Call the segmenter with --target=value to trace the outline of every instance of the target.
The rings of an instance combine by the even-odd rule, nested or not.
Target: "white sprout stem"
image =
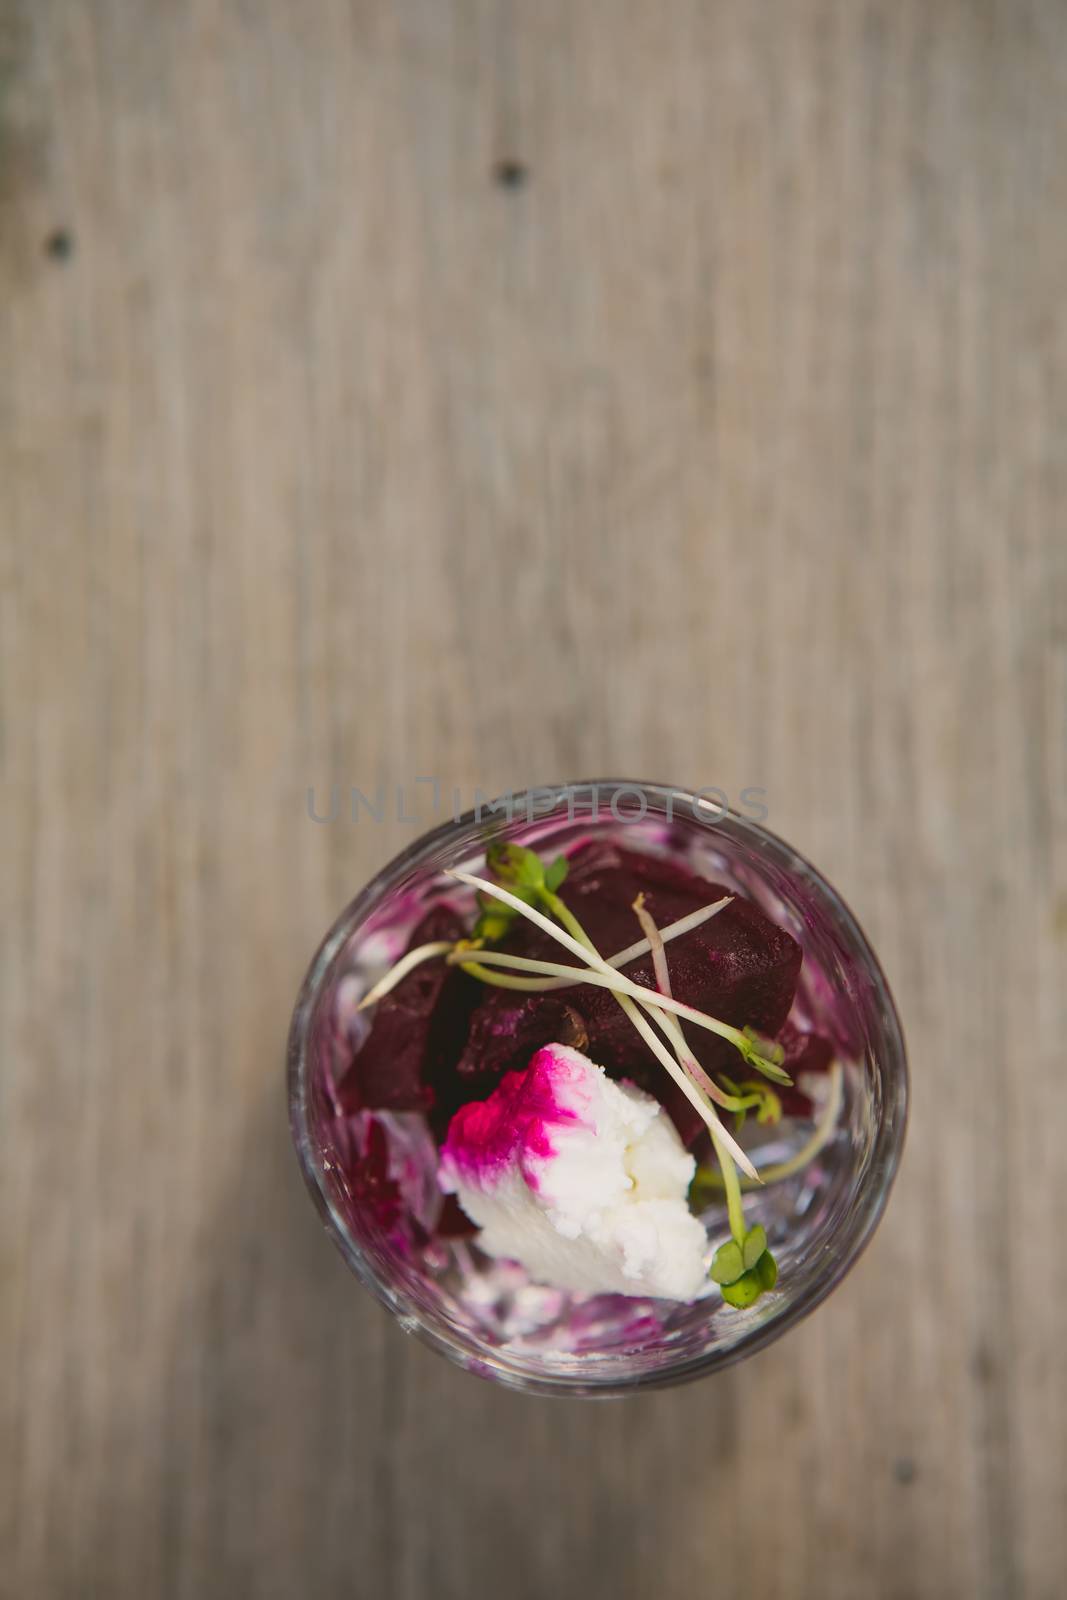
[[[645,906],[643,893],[639,893],[634,902],[632,907],[650,947],[657,987],[661,994],[670,996],[672,991],[664,943],[659,929]]]
[[[659,939],[665,944],[699,927],[730,904],[735,897],[728,895],[713,903],[688,914],[658,930]],[[652,947],[651,939],[644,938],[608,959],[608,965],[618,968],[647,953]]]
[[[672,1017],[658,1009],[650,1010],[683,1067],[713,1101],[725,1107],[733,1107],[735,1102],[718,1087],[693,1056],[680,1024]],[[665,947],[661,931],[646,907],[644,893],[639,893],[632,907],[650,947],[658,990],[662,995],[670,998],[673,994]]]
[[[502,986],[526,992],[550,992],[572,986],[583,981],[588,968],[574,969],[560,966],[555,969],[558,974],[576,973],[574,977],[566,976],[514,979]],[[667,943],[699,927],[731,903],[733,896],[725,896],[718,901],[688,914],[658,931],[661,942]],[[507,953],[453,949],[447,959],[450,964],[463,966],[469,970],[478,965],[505,965],[501,957]],[[606,958],[608,966],[618,969],[647,954],[652,947],[651,939],[645,938]],[[509,961],[519,962],[530,958],[508,957]],[[543,966],[534,966],[530,970],[541,971]]]
[[[445,955],[453,949],[453,941],[434,941],[415,948],[399,959],[380,980],[369,990],[356,1007],[357,1011],[361,1011],[385,996],[414,968],[427,960],[438,956]]]
[[[435,941],[416,948],[399,959],[359,1002],[357,1010],[364,1010],[385,996],[418,965],[437,956],[445,956],[451,964],[485,963],[490,956],[494,958],[491,964],[500,964],[494,952],[456,951],[452,942]],[[731,902],[733,896],[726,896],[681,918],[659,931],[660,939],[665,943],[684,935],[709,920]],[[515,981],[512,986],[538,992],[568,987],[581,981],[587,968],[574,969],[575,977],[563,976]],[[652,946],[648,938],[636,942],[608,959],[608,966],[619,968],[647,953]],[[568,973],[571,969],[559,967],[556,973]]]
[[[446,961],[451,965],[479,964],[512,968],[516,971],[568,975],[560,986],[572,987],[592,981],[588,966],[573,966],[540,958],[526,957],[504,951],[476,949],[452,950]],[[624,975],[615,973],[610,977],[598,972],[597,977],[602,978],[604,987],[615,984],[621,977],[625,982]]]
[[[759,1174],[751,1160],[721,1122],[711,1101],[663,1042],[646,1020],[634,1000],[616,991],[616,999],[640,1036],[652,1051],[701,1116],[715,1140],[721,1140],[745,1173],[755,1182],[759,1182]],[[659,1019],[662,1015],[652,1003],[642,1002],[649,1014]]]
[[[722,1123],[708,1097],[694,1084],[633,1003],[635,999],[656,1006],[649,993],[611,968],[591,945],[583,943],[531,906],[505,889],[477,876],[456,869],[449,875],[508,904],[541,928],[565,948],[593,967],[594,971],[611,980],[606,986],[614,989],[619,1003],[638,1032],[709,1126],[717,1132],[747,1175],[758,1181],[758,1173],[751,1161]],[[680,1007],[681,1013],[688,1013],[692,1008]],[[663,996],[659,996],[659,1005],[667,1004]],[[678,1008],[678,1002],[670,1002],[672,1008]]]
[[[714,1128],[708,1128],[725,1187],[731,1234],[737,1244],[743,1246],[745,1235],[742,1194],[736,1167],[729,1150]],[[733,1101],[721,1091],[692,1055],[680,1023],[664,1011],[656,1010],[653,1014],[686,1071],[720,1104],[733,1105]],[[664,944],[655,922],[645,907],[643,893],[639,893],[632,905],[640,925],[650,942],[657,985],[662,995],[672,996],[672,988]]]
[[[586,964],[592,964],[599,970],[622,982],[628,981],[608,967],[607,963],[599,954],[566,931],[558,924],[506,889],[476,875],[457,869],[447,870],[447,875],[474,888],[482,891],[510,906],[537,926]],[[475,957],[479,958],[486,952],[477,952]]]
[[[666,1016],[642,989],[638,995],[639,1003],[664,1031],[682,1074],[681,1078],[669,1060],[671,1052],[665,1052],[635,1008],[633,1002],[616,994],[618,1004],[700,1113],[707,1127],[721,1166],[730,1202],[731,1226],[741,1213],[741,1194],[736,1168],[729,1152],[736,1153],[741,1169],[751,1176],[754,1169],[750,1159],[723,1125],[708,1097],[700,1088],[699,1078],[707,1079],[692,1056],[679,1024]],[[548,906],[574,938],[596,959],[598,955],[594,944],[574,914],[554,892],[546,898]],[[669,974],[664,967],[664,986],[669,996],[670,990]]]
[[[660,1024],[662,1031],[678,1052],[684,1052],[685,1058],[683,1063],[700,1085],[718,1105],[729,1111],[739,1111],[747,1107],[761,1104],[760,1095],[739,1096],[726,1093],[708,1074],[692,1054],[681,1027],[675,1018],[646,1002],[645,1008]]]
[[[675,1018],[655,1005],[645,1002],[645,1009],[655,1018],[668,1041],[682,1060],[682,1064],[702,1089],[713,1101],[727,1109],[737,1109],[735,1097],[727,1095],[706,1072],[693,1055],[682,1030]]]
[[[750,1175],[756,1169],[723,1125],[700,1084],[700,1079],[710,1083],[692,1056],[679,1024],[653,1003],[647,991],[642,990],[638,997],[640,1005],[664,1032],[671,1050],[665,1051],[635,1007],[633,1001],[616,994],[615,998],[627,1017],[667,1069],[705,1121],[730,1191],[736,1192],[737,1212],[740,1208],[740,1190],[733,1161],[727,1151],[736,1151],[743,1170]],[[574,914],[558,896],[552,895],[549,901],[550,907],[574,937],[595,957],[599,953]],[[670,993],[669,975],[665,971],[666,993]],[[682,1077],[671,1062],[672,1052]],[[736,1212],[731,1209],[731,1221]]]
[[[671,997],[639,985],[598,957],[598,966],[579,969],[535,958],[523,957],[504,952],[479,950],[457,953],[449,959],[456,964],[472,963],[557,976],[565,975],[567,986],[587,983],[613,990],[616,994],[628,996],[645,1006],[667,1011],[719,1035],[741,1049],[744,1036],[739,1029],[709,1016]],[[592,959],[591,953],[587,951],[555,924],[550,923],[529,907],[524,908],[542,925],[546,924],[567,948]]]
[[[556,980],[541,978],[525,978],[502,972],[498,973],[492,971],[476,959],[478,952],[458,952],[446,959],[447,964],[456,965],[469,976],[503,989],[525,993],[541,993],[561,987]]]
[[[620,998],[620,988],[616,981],[587,967],[579,969],[534,958],[514,956],[506,952],[479,951],[475,952],[455,952],[447,959],[475,977],[481,977],[487,967],[517,968],[539,972],[576,972],[575,983],[584,983],[608,989]],[[713,1100],[729,1109],[736,1109],[733,1097],[726,1096],[694,1059],[679,1026],[673,1017],[662,1011],[651,993],[636,986],[639,992],[632,996],[645,1011],[656,1020],[672,1045],[684,1055],[683,1065],[704,1092]],[[494,979],[500,986],[525,992],[533,985],[539,993],[542,986],[539,980],[508,976]]]

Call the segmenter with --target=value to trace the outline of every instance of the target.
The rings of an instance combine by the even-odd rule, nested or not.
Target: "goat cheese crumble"
[[[487,1100],[463,1105],[452,1118],[441,1154],[440,1182],[481,1230],[478,1243],[488,1254],[520,1262],[535,1281],[565,1290],[693,1301],[707,1284],[705,1229],[688,1209],[687,1194],[696,1166],[659,1101],[629,1084],[613,1082],[600,1067],[572,1047],[549,1045],[536,1052],[525,1071],[508,1073]]]

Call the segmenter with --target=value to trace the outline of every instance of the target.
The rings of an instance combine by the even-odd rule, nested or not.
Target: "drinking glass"
[[[769,1344],[814,1309],[841,1281],[875,1231],[896,1173],[905,1133],[908,1081],[902,1030],[886,979],[857,921],[834,888],[799,853],[759,824],[683,788],[606,778],[531,789],[441,825],[408,846],[364,887],[331,927],[311,963],[295,1006],[288,1046],[289,1115],[297,1156],[313,1200],[348,1266],[409,1332],[477,1375],[526,1392],[606,1397],[707,1376]],[[792,1176],[754,1189],[746,1196],[746,1220],[763,1224],[780,1270],[776,1287],[747,1311],[726,1306],[713,1282],[693,1304],[611,1295],[577,1295],[532,1283],[522,1266],[483,1255],[474,1238],[442,1237],[434,1227],[442,1201],[436,1182],[436,1148],[423,1115],[414,1112],[344,1111],[336,1088],[369,1025],[357,1002],[404,949],[416,924],[435,903],[463,904],[468,892],[444,874],[450,869],[484,871],[484,849],[494,839],[522,843],[548,859],[590,837],[665,856],[754,901],[802,945],[803,963],[791,1020],[832,1040],[836,1055],[816,1114],[822,1133],[792,1118],[754,1131],[749,1146],[759,1165],[793,1163]],[[713,1200],[705,1212],[709,1256],[729,1236],[724,1206]]]

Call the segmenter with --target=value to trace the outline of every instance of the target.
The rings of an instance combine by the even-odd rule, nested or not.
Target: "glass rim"
[[[492,1380],[516,1391],[558,1397],[614,1398],[649,1389],[673,1386],[722,1370],[766,1348],[815,1310],[836,1288],[864,1253],[882,1218],[896,1178],[907,1130],[911,1083],[902,1023],[880,962],[849,904],[800,851],[763,825],[684,787],[642,780],[603,778],[532,786],[508,795],[513,807],[524,806],[530,825],[550,821],[553,811],[529,812],[530,800],[554,792],[610,791],[688,804],[693,824],[710,832],[723,829],[751,842],[817,889],[859,953],[873,987],[894,1067],[883,1112],[875,1130],[864,1184],[871,1192],[850,1227],[846,1251],[825,1278],[816,1280],[776,1316],[760,1324],[726,1350],[709,1351],[639,1375],[584,1377],[579,1373],[526,1372],[500,1363],[501,1351],[493,1351]],[[441,844],[475,825],[501,820],[484,814],[494,805],[489,801],[420,834],[375,872],[332,923],[313,956],[298,993],[288,1035],[286,1060],[289,1127],[303,1178],[321,1219],[355,1278],[398,1320],[401,1328],[466,1370],[480,1376],[478,1354],[455,1329],[451,1338],[426,1322],[403,1294],[378,1274],[333,1201],[314,1151],[308,1112],[307,1045],[316,999],[335,962],[359,926],[398,875],[418,868]],[[624,826],[629,819],[611,813],[611,821]],[[654,814],[647,806],[640,820]]]

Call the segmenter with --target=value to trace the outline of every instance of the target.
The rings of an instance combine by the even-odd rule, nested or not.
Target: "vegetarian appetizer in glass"
[[[766,830],[675,788],[607,780],[563,787],[549,815],[518,796],[502,815],[470,815],[430,833],[384,869],[343,914],[316,956],[296,1006],[289,1048],[290,1113],[295,1143],[309,1187],[349,1264],[409,1329],[478,1374],[533,1391],[600,1394],[695,1377],[760,1347],[823,1299],[862,1249],[882,1211],[900,1154],[906,1115],[906,1065],[899,1023],[879,965],[847,908],[811,866]]]

